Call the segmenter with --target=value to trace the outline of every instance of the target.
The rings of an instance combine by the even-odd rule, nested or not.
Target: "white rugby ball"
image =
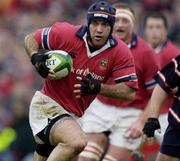
[[[46,54],[51,55],[51,58],[47,59],[46,62],[46,66],[55,72],[55,74],[56,78],[54,79],[60,79],[66,77],[72,70],[73,66],[73,62],[71,57],[66,51],[58,50],[52,50],[45,53]]]

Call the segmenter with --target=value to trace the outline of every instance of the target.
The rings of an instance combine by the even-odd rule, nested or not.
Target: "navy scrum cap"
[[[105,20],[110,24],[111,28],[112,31],[115,21],[115,17],[116,9],[112,7],[109,3],[101,1],[97,2],[96,2],[91,5],[88,10],[87,17],[87,22],[89,27],[90,24],[94,19]]]

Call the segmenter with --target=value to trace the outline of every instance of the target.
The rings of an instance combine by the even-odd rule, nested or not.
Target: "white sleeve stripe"
[[[135,73],[128,75],[127,75],[113,79],[116,80],[122,79],[132,76],[136,76],[136,74]]]
[[[159,71],[157,73],[163,81],[165,84],[166,80],[166,79],[163,74]]]
[[[41,35],[41,45],[44,50],[43,39],[43,35],[45,28],[43,28]]]
[[[180,119],[178,115],[171,109],[173,108],[169,108],[169,111],[172,115],[176,121],[180,123]]]
[[[153,78],[152,80],[148,81],[145,83],[146,85],[151,84],[155,82],[156,82]]]
[[[46,49],[51,50],[49,42],[49,34],[51,30],[51,28],[44,28],[42,32],[42,36],[41,34],[42,38],[42,45],[43,49]]]
[[[114,79],[115,82],[118,83],[130,81],[134,81],[133,82],[137,81],[137,77],[136,74],[130,74],[132,75],[128,75],[120,77]]]
[[[146,82],[145,85],[147,89],[151,89],[154,88],[157,83],[154,79],[153,80]]]
[[[153,89],[155,88],[153,87],[155,87],[157,83],[153,84],[155,85],[147,86],[146,89],[150,89],[148,90]]]
[[[172,60],[175,66],[175,72],[180,78],[180,73],[177,69],[178,65],[177,61],[174,59]]]

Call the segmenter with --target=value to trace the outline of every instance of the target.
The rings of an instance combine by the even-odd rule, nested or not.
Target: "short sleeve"
[[[60,23],[61,22],[58,22],[49,27],[45,27],[36,31],[36,39],[38,43],[40,48],[42,49],[51,50],[65,48],[69,45],[70,46],[72,42],[71,39],[75,34],[74,26],[68,23],[64,22]]]
[[[136,76],[134,60],[131,51],[126,47],[128,46],[121,46],[121,50],[117,53],[115,58],[114,59],[114,65],[112,73],[112,77],[116,83],[119,83],[124,82],[129,86],[136,89],[138,88],[137,81],[137,76]]]
[[[180,55],[174,59],[172,59],[172,61],[160,71],[159,71],[155,77],[154,77],[159,85],[168,93],[170,93],[173,88],[177,87],[180,82]]]

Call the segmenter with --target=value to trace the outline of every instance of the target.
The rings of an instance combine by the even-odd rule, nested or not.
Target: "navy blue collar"
[[[79,38],[83,39],[83,36],[87,33],[88,29],[88,27],[86,26],[81,26],[81,27],[76,33],[76,34]],[[117,43],[116,39],[114,39],[112,35],[108,37],[110,38],[108,39],[111,47],[113,47],[117,45]]]
[[[137,45],[137,40],[138,42],[137,35],[134,33],[133,32],[131,40],[128,44],[128,48],[131,48],[129,49],[136,47]]]

